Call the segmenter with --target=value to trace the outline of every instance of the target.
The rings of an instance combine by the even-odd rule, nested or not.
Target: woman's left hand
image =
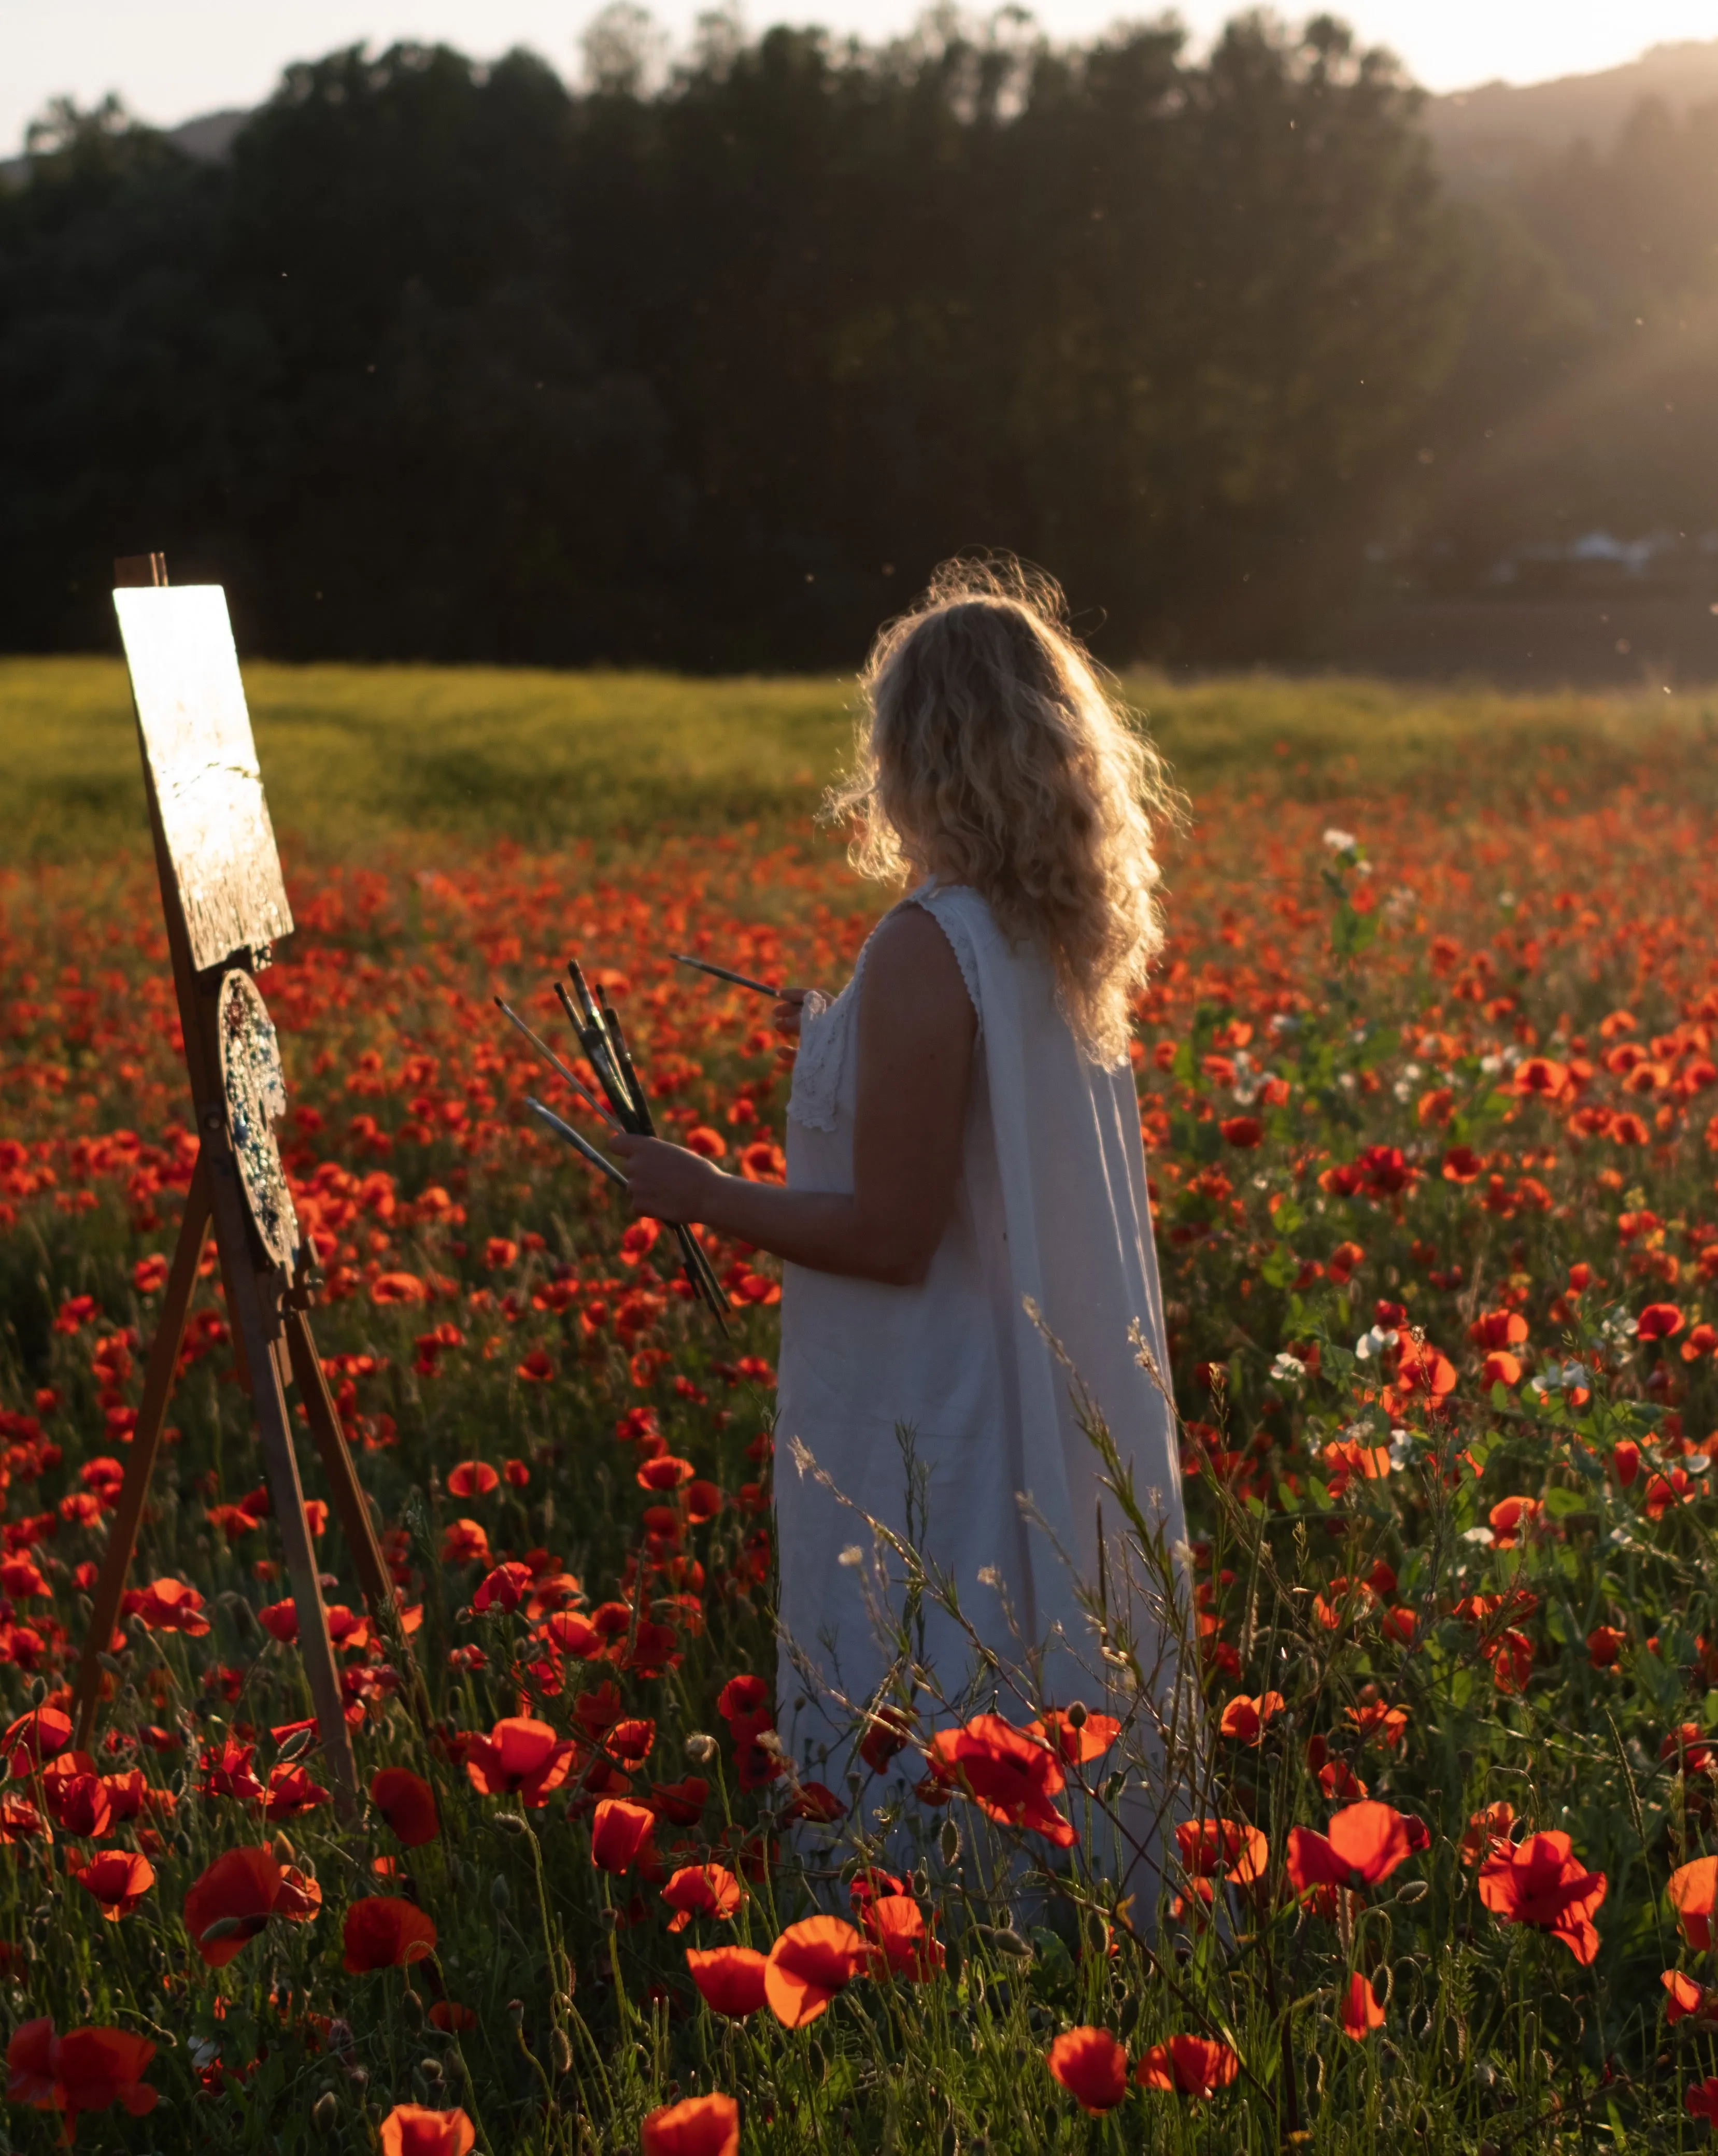
[[[703,1158],[686,1149],[655,1138],[618,1134],[608,1140],[608,1150],[624,1164],[633,1214],[672,1224],[705,1220],[715,1187],[724,1179]]]

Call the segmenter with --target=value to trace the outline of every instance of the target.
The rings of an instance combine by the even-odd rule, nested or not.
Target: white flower
[[[1389,1450],[1392,1468],[1400,1471],[1411,1464],[1419,1440],[1415,1433],[1400,1426],[1391,1429]]]
[[[1403,1065],[1403,1076],[1408,1081],[1417,1081],[1423,1075],[1422,1066],[1418,1063],[1411,1061]]]
[[[859,1566],[864,1561],[864,1550],[860,1545],[854,1544],[846,1547],[840,1552],[838,1562],[841,1566],[850,1568]]]
[[[1495,1075],[1503,1067],[1503,1060],[1500,1055],[1495,1054],[1490,1054],[1480,1059],[1480,1070],[1488,1075]]]
[[[1322,843],[1334,854],[1341,854],[1352,850],[1359,844],[1356,835],[1334,827],[1325,829]]]
[[[1500,891],[1498,896],[1498,902],[1500,907],[1506,909],[1513,909],[1518,902],[1516,893],[1508,891]]]
[[[1297,1030],[1300,1021],[1293,1014],[1278,1013],[1272,1015],[1269,1021],[1269,1029],[1273,1033],[1282,1034]]]
[[[1195,1568],[1194,1553],[1191,1544],[1184,1539],[1171,1544],[1171,1554],[1175,1565],[1185,1573],[1191,1574]]]
[[[1477,1546],[1491,1546],[1495,1541],[1494,1532],[1489,1527],[1477,1526],[1464,1532],[1461,1538],[1464,1542]]]
[[[1393,1330],[1387,1331],[1375,1324],[1356,1341],[1354,1351],[1356,1359],[1364,1362],[1382,1353],[1386,1348],[1398,1342],[1399,1335]]]
[[[1273,1381],[1281,1383],[1295,1384],[1304,1380],[1307,1374],[1306,1365],[1301,1359],[1286,1351],[1278,1353],[1270,1368],[1269,1376]]]
[[[1536,1378],[1529,1380],[1528,1389],[1537,1394],[1548,1395],[1562,1393],[1587,1384],[1592,1374],[1586,1365],[1576,1359],[1562,1363],[1552,1363]]]

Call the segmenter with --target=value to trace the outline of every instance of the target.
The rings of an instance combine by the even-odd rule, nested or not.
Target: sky
[[[254,105],[269,93],[285,63],[362,41],[443,40],[482,58],[526,44],[567,74],[577,73],[579,31],[593,7],[552,0],[0,0],[0,155],[21,145],[25,125],[53,95],[69,94],[85,105],[115,90],[140,117],[163,126],[223,107]],[[1369,42],[1390,45],[1428,88],[1449,90],[1495,79],[1524,83],[1618,64],[1656,43],[1718,35],[1718,8],[1708,0],[1362,0],[1333,5]],[[876,38],[903,30],[921,10],[919,0],[745,0],[744,18],[754,28],[775,19],[814,21]],[[1039,0],[1033,11],[1054,37],[1091,36],[1121,15],[1156,16],[1159,0],[1130,7],[1113,0]],[[1238,7],[1219,0],[1183,0],[1179,13],[1196,35],[1208,35]],[[672,36],[682,37],[706,0],[658,0],[651,10]]]

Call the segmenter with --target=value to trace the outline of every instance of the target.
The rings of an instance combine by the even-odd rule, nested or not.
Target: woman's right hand
[[[811,990],[803,988],[784,988],[778,992],[778,998],[772,1009],[772,1021],[776,1032],[785,1040],[797,1040],[800,1031],[803,1006]]]

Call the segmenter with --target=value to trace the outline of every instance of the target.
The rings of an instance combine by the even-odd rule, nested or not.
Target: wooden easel
[[[206,1239],[213,1225],[222,1270],[238,1376],[250,1394],[297,1614],[298,1633],[322,1745],[342,1810],[356,1801],[356,1774],[338,1667],[332,1645],[288,1415],[285,1386],[295,1383],[311,1429],[331,1499],[378,1634],[390,1646],[419,1719],[427,1721],[428,1702],[400,1623],[392,1585],[313,1339],[307,1313],[314,1291],[304,1252],[290,1275],[270,1256],[253,1220],[234,1155],[216,1019],[223,982],[233,970],[254,971],[254,953],[290,924],[264,811],[264,838],[270,856],[257,881],[279,892],[279,903],[254,936],[241,935],[230,952],[199,971],[140,710],[138,721],[152,836],[199,1144],[156,1332],[146,1362],[143,1394],[74,1688],[76,1745],[87,1750],[93,1734],[102,1676],[100,1659],[114,1632],[151,1480]],[[125,557],[115,562],[116,588],[167,586],[162,556]],[[231,898],[241,926],[250,899],[243,887]]]

